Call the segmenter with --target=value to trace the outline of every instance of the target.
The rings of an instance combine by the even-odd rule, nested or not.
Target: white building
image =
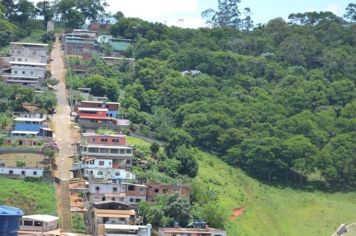
[[[20,223],[20,229],[21,233],[26,233],[23,231],[33,231],[46,232],[50,231],[55,230],[58,228],[58,217],[49,215],[26,215],[28,216],[23,216]]]
[[[21,178],[28,177],[39,177],[37,178],[43,177],[44,173],[44,169],[43,168],[39,168],[21,167],[15,167],[1,166],[0,169],[0,175],[12,175],[15,177],[23,177]]]
[[[4,74],[3,76],[6,82],[12,84],[18,84],[26,86],[37,87],[35,88],[41,87],[44,82],[46,78],[47,54],[47,44],[31,43],[11,42],[11,53],[10,62],[11,74]]]
[[[136,184],[123,182],[114,183],[113,181],[101,182],[91,182],[89,186],[89,198],[92,202],[109,201],[114,201],[128,204],[132,205],[136,205],[142,201],[146,201],[147,193],[147,186],[145,185]]]
[[[113,168],[113,160],[109,159],[99,159],[91,157],[86,158],[84,156],[80,162],[80,168],[83,172],[83,176],[89,179],[114,179],[129,180],[133,180],[135,179],[135,175],[128,171],[124,169],[119,169]]]
[[[152,226],[149,224],[145,226],[143,225],[130,225],[110,224],[104,224],[104,226],[105,236],[120,236],[124,235],[137,236],[151,236],[151,232]]]

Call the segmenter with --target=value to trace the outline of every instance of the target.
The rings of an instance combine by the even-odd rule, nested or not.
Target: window
[[[120,176],[120,172],[115,172],[115,176]]]
[[[9,174],[12,175],[13,174],[13,170],[9,170]]]
[[[18,58],[18,61],[21,62],[22,60],[22,58]]]
[[[101,142],[108,142],[108,139],[103,138],[102,137]]]
[[[88,149],[90,153],[91,152],[95,153],[99,152],[99,148],[94,148],[92,147]]]
[[[97,186],[96,185],[95,190],[99,191],[101,189],[99,188],[101,187]]]
[[[99,171],[98,170],[97,175],[103,175],[103,171]]]
[[[94,136],[92,139],[92,141],[95,141],[96,140]]]
[[[35,221],[34,224],[34,226],[42,226],[43,224],[43,223],[39,221]]]
[[[33,175],[37,176],[35,175],[37,175],[37,171],[33,171]]]
[[[102,197],[102,201],[106,201],[106,197]]]
[[[132,152],[132,150],[130,149],[126,149],[126,153],[129,154],[133,153]]]
[[[120,149],[120,154],[125,154],[125,149]]]
[[[159,193],[159,189],[157,188],[155,189],[154,190],[155,193]]]
[[[29,221],[25,220],[23,224],[23,225],[28,226],[33,226],[33,221]]]
[[[14,74],[18,74],[18,71],[16,70],[15,69]]]
[[[128,185],[128,191],[135,191],[135,186],[133,185]]]
[[[100,148],[100,153],[108,153],[109,151],[109,149],[105,148]]]
[[[25,171],[21,171],[21,175],[25,175]]]
[[[113,187],[113,192],[117,192],[118,188],[117,190],[117,187]]]
[[[110,153],[115,154],[119,153],[118,152],[118,149],[110,149]]]
[[[132,198],[130,198],[130,202],[134,202],[134,199]]]
[[[30,71],[30,74],[33,75],[35,73],[32,71]]]
[[[103,161],[99,161],[99,166],[103,166],[105,162]]]
[[[135,199],[136,204],[137,203],[141,201],[141,199]]]
[[[88,163],[90,164],[94,164],[95,162],[95,160],[92,160]]]
[[[112,142],[117,143],[119,143],[119,139],[112,139]]]
[[[115,201],[115,198],[110,199],[113,201]]]

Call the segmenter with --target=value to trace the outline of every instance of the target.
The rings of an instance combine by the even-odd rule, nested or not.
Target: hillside
[[[6,204],[4,205],[15,206],[23,210],[27,214],[45,214],[56,215],[56,202],[54,189],[53,185],[41,182],[30,182],[22,180],[18,180],[8,179],[0,177],[0,205]]]
[[[301,235],[306,236],[329,235],[342,223],[349,223],[355,221],[356,202],[356,193],[325,193],[316,191],[312,192],[308,192],[296,190],[289,188],[279,188],[263,184],[249,177],[242,170],[231,167],[216,157],[205,152],[197,151],[196,155],[199,165],[198,175],[193,181],[193,185],[203,191],[208,189],[214,191],[218,194],[218,199],[216,203],[216,207],[220,206],[223,210],[225,219],[230,219],[234,208],[244,207],[243,214],[234,220],[227,220],[226,227],[229,235],[242,235],[246,236],[267,235]],[[129,136],[128,143],[135,144],[138,149],[149,149],[149,143]]]

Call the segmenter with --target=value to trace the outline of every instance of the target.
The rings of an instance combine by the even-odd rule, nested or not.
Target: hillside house
[[[51,235],[55,236],[60,235],[60,231],[58,229],[58,222],[59,218],[55,216],[47,215],[26,215],[24,216],[23,216],[20,222],[20,229],[18,233],[20,235]]]
[[[103,229],[99,229],[99,232],[104,232],[104,236],[121,236],[125,235],[136,236],[151,236],[151,234],[152,226],[149,224],[145,226],[143,225],[126,225],[108,224],[103,224]]]
[[[9,63],[10,65],[10,73],[4,73],[3,77],[6,82],[10,84],[14,84],[32,87],[37,88],[43,87],[45,83],[46,78],[47,54],[47,44],[13,42],[10,44],[11,48],[11,54]]]
[[[118,181],[91,181],[89,187],[89,197],[92,202],[109,201],[113,201],[132,205],[136,205],[142,201],[146,201],[147,189],[146,185],[130,183]]]
[[[96,207],[93,211],[94,215],[94,219],[95,223],[99,225],[102,224],[129,224],[133,225],[136,224],[137,220],[136,211],[132,209],[128,210],[118,210],[100,209],[96,209]]]
[[[96,36],[96,32],[94,31],[90,31],[78,29],[74,29],[73,32],[62,36],[63,46],[64,44],[64,50],[67,55],[75,55],[80,56],[85,59],[91,58],[92,54],[93,54],[97,52]]]
[[[80,162],[80,168],[83,173],[82,175],[86,178],[91,180],[92,179],[113,179],[129,181],[131,180],[135,180],[135,175],[128,171],[124,169],[121,169],[113,168],[113,160],[109,159],[100,159],[89,157],[83,157]]]
[[[23,178],[27,177],[42,178],[44,174],[44,170],[43,168],[27,167],[20,167],[4,166],[0,166],[0,175],[4,175],[10,178]]]
[[[132,40],[128,39],[111,38],[109,41],[109,44],[112,48],[114,52],[114,56],[120,56],[128,49],[132,42]]]
[[[226,232],[223,230],[211,228],[206,227],[206,228],[203,229],[199,228],[160,228],[158,232],[158,235],[161,236],[227,236]]]
[[[116,102],[100,101],[82,101],[76,106],[75,111],[77,112],[79,108],[106,108],[107,110],[107,116],[110,117],[118,118],[119,113],[120,103]]]
[[[110,23],[103,23],[95,22],[91,22],[88,27],[89,30],[94,31],[108,31],[110,29],[111,25]]]
[[[78,146],[78,150],[80,157],[94,157],[100,159],[108,159],[112,160],[112,168],[117,169],[122,169],[129,168],[132,166],[133,156],[133,151],[132,147],[126,146],[109,146],[105,145],[87,144],[81,144]]]
[[[15,138],[16,137],[29,137],[29,136],[46,139],[46,138],[49,139],[53,137],[53,133],[52,129],[48,128],[48,123],[46,117],[38,118],[29,117],[25,117],[21,116],[22,117],[15,117],[13,121],[13,129],[11,132],[11,137]]]
[[[87,133],[83,133],[82,137],[83,143],[90,144],[104,145],[111,146],[116,146],[121,145],[126,146],[127,144],[126,139],[126,135],[122,134],[105,134]]]
[[[158,194],[159,195],[164,194],[179,193],[181,197],[183,197],[188,198],[190,194],[190,189],[188,186],[184,185],[173,185],[158,183],[150,181],[149,181],[146,183],[147,187],[147,201],[152,202],[154,201]]]

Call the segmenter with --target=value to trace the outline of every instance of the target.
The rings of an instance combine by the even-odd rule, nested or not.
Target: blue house
[[[11,136],[35,136],[35,137],[39,136],[48,137],[52,137],[53,133],[52,129],[48,128],[48,126],[46,123],[46,118],[40,118],[22,117],[18,117],[14,119],[14,128],[12,132],[11,130]]]

